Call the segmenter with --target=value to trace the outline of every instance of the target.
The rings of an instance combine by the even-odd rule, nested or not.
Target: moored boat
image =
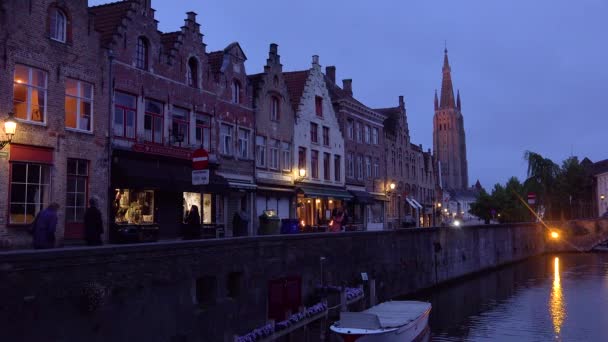
[[[329,329],[338,334],[346,342],[403,342],[414,341],[426,329],[431,308],[431,304],[426,302],[412,301],[387,301],[360,312],[341,312],[339,321],[334,323]]]

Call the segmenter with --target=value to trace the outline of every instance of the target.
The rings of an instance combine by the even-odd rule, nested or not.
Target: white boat
[[[341,336],[344,342],[403,342],[414,341],[427,328],[428,320],[431,309],[431,304],[426,302],[412,301],[387,301],[360,312],[341,312],[339,321],[334,323],[329,329]]]

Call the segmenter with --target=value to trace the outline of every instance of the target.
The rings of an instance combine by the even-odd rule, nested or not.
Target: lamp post
[[[396,184],[393,182],[390,183],[385,185],[386,189],[385,188],[386,195],[390,197],[391,199],[391,203],[394,203],[392,194],[393,194],[396,187]],[[385,182],[388,183],[388,182],[389,181]],[[395,205],[393,204],[392,204],[393,206]],[[395,200],[396,202],[396,197]]]
[[[8,114],[8,118],[5,120],[4,125],[4,131],[7,138],[7,140],[0,140],[0,150],[4,148],[6,145],[10,144],[15,133],[17,124],[16,123],[13,112],[9,112]]]

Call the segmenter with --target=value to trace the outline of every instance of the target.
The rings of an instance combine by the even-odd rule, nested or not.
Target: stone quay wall
[[[326,285],[356,285],[361,283],[361,272],[366,272],[375,282],[379,302],[461,277],[544,253],[546,234],[545,229],[535,224],[518,224],[465,227],[461,229],[445,228],[408,229],[393,231],[305,234],[194,241],[182,241],[88,248],[79,247],[40,251],[13,251],[0,254],[0,318],[3,341],[135,341],[229,341],[234,334],[242,334],[264,323],[267,316],[268,280],[289,276],[300,276],[302,280],[302,297],[304,302],[319,284],[322,271]]]

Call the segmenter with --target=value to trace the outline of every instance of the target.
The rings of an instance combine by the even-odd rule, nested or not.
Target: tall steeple
[[[459,90],[458,89],[457,94],[456,106],[459,111],[461,110],[461,103]]]
[[[439,109],[439,102],[436,88],[435,90],[434,101],[434,109],[437,110]]]
[[[441,97],[440,108],[455,108],[455,104],[454,95],[451,77],[451,70],[448,59],[448,52],[447,47],[444,51],[444,62],[442,72],[443,70],[443,75],[441,93]]]

